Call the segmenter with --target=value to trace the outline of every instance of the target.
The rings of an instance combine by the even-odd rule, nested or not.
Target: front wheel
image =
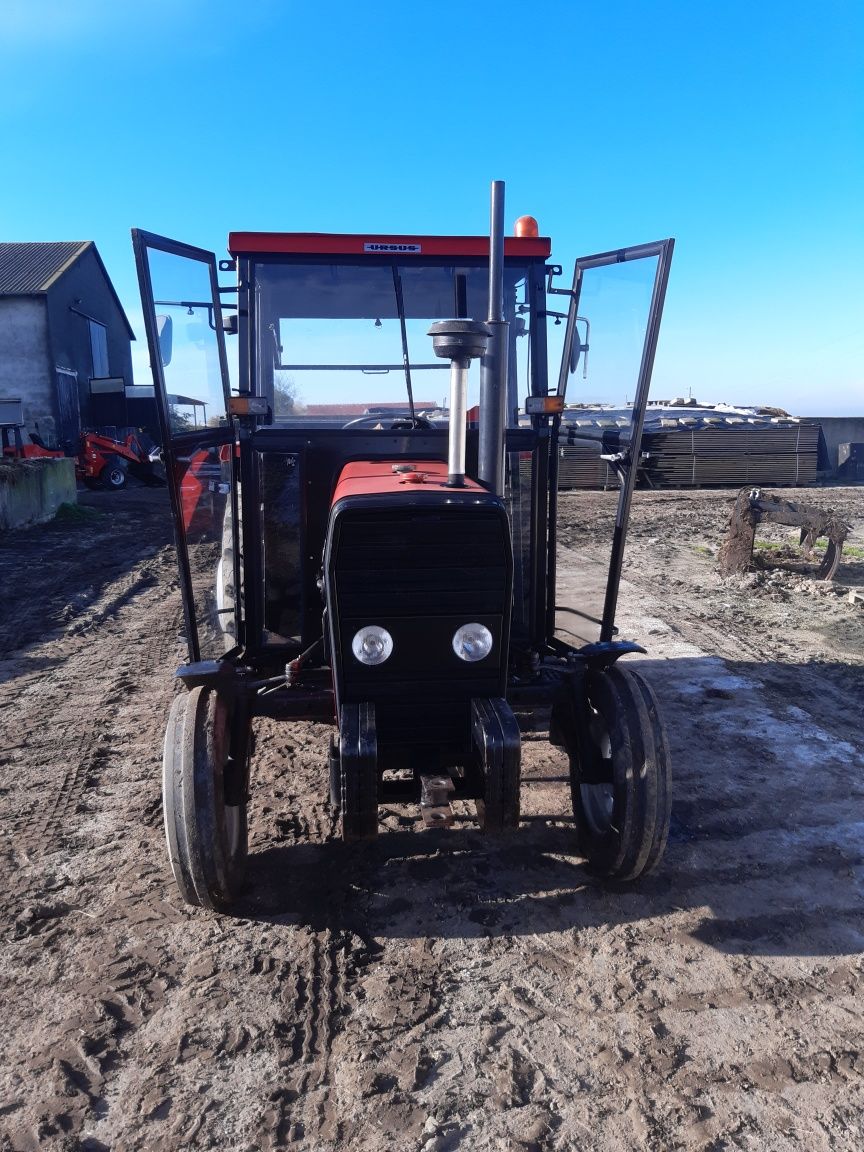
[[[637,673],[614,666],[604,671],[588,670],[573,677],[553,710],[552,727],[569,756],[571,795],[580,848],[592,871],[608,878],[625,881],[634,880],[654,869],[662,858],[668,835],[671,798],[671,763],[666,735],[654,692]]]
[[[236,899],[242,889],[248,850],[248,834],[245,798],[236,799],[243,785],[232,777],[242,769],[231,759],[230,701],[222,694],[202,685],[175,697],[169,716],[163,751],[163,807],[166,837],[173,875],[185,902],[217,910],[227,909]],[[226,803],[226,794],[235,798],[235,803]]]
[[[375,840],[378,830],[378,790],[377,743],[374,706],[370,703],[344,704],[340,710],[339,739],[338,746],[339,806],[342,837],[345,842],[366,841]]]
[[[126,485],[126,471],[124,467],[117,462],[109,460],[105,465],[102,471],[100,478],[105,487],[111,490],[118,490],[122,488]]]

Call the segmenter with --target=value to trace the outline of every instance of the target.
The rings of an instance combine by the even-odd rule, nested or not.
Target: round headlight
[[[480,661],[489,655],[493,646],[493,638],[489,629],[480,623],[470,623],[462,626],[455,632],[452,642],[453,650],[460,659],[469,662]]]
[[[393,639],[389,632],[380,626],[370,625],[362,628],[355,634],[352,640],[352,650],[355,657],[362,663],[366,665],[378,665],[386,661],[393,651]]]

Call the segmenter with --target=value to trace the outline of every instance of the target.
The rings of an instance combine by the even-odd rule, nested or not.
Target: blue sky
[[[507,217],[531,212],[553,240],[553,259],[567,266],[580,255],[674,235],[676,250],[656,366],[654,394],[780,405],[799,414],[864,414],[864,8],[859,1],[729,3],[486,3],[324,3],[136,0],[4,0],[0,29],[0,240],[95,239],[138,336],[137,383],[148,382],[129,230],[134,225],[223,253],[229,230],[484,233],[488,228],[488,181],[507,181]]]

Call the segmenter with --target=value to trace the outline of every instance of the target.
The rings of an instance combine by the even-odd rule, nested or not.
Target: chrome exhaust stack
[[[504,259],[504,181],[493,181],[491,187],[488,313],[487,326],[490,336],[481,363],[478,472],[479,481],[498,496],[504,495],[505,434],[508,373],[509,322],[504,319],[503,267]]]
[[[466,319],[453,319],[435,322],[429,330],[435,355],[451,361],[448,452],[448,485],[452,487],[465,487],[465,470],[468,372],[471,360],[483,356],[488,342],[488,328],[483,322]]]

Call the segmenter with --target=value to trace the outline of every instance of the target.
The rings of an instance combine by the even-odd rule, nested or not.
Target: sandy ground
[[[864,584],[864,551],[849,557],[832,585],[818,585],[793,564],[723,581],[712,564],[735,493],[648,493],[638,497],[619,616],[620,632],[650,649],[640,665],[661,698],[674,756],[675,796],[670,844],[661,870],[633,889],[613,891],[591,878],[573,852],[562,760],[539,731],[524,733],[524,822],[518,833],[493,844],[475,832],[467,811],[449,832],[419,832],[412,812],[384,811],[378,844],[349,852],[335,838],[326,802],[324,726],[260,724],[253,776],[250,893],[234,916],[218,916],[181,905],[163,848],[159,783],[162,734],[181,652],[179,595],[161,492],[133,489],[84,496],[90,515],[0,537],[3,604],[0,625],[2,899],[0,1149],[113,1149],[499,1150],[860,1150],[864,1144],[862,847],[864,843],[864,610],[848,593]],[[560,520],[563,569],[600,557],[593,532],[613,515],[608,494],[563,496]],[[806,496],[834,506],[856,524],[851,545],[864,545],[864,489],[831,489]]]

